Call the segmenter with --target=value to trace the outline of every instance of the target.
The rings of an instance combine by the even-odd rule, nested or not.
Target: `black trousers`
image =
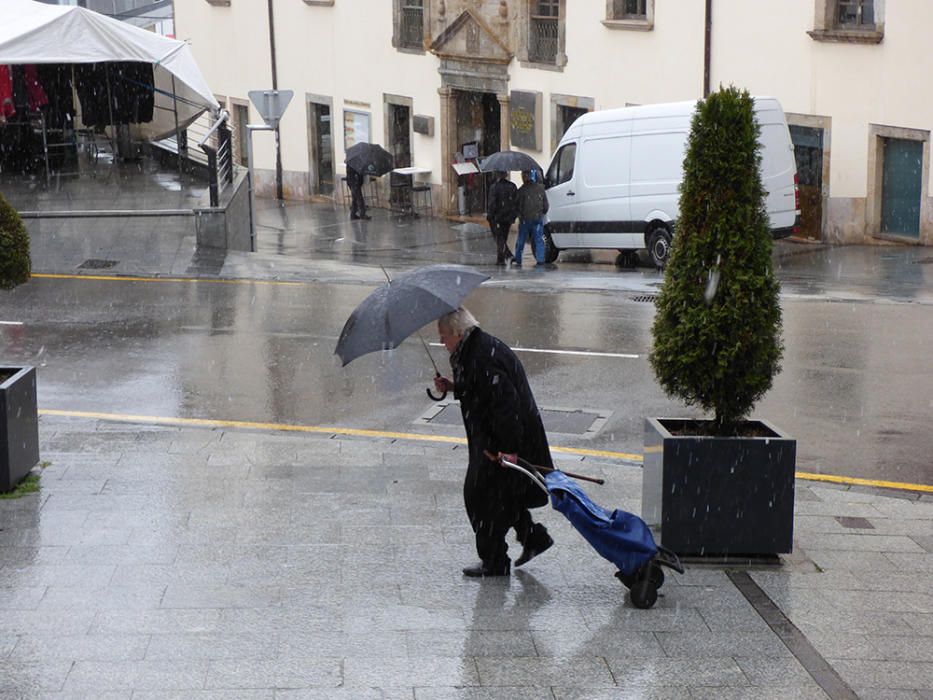
[[[497,263],[505,262],[509,258],[513,257],[512,251],[509,248],[507,242],[509,232],[511,227],[511,223],[504,223],[489,221],[490,228],[496,242],[497,250]]]
[[[544,525],[534,522],[528,509],[507,500],[489,498],[465,488],[464,494],[467,513],[474,532],[477,553],[486,567],[492,569],[500,569],[510,563],[506,538],[509,530],[514,528],[519,543],[524,547],[547,537],[547,530]]]
[[[366,206],[361,183],[355,179],[352,180],[348,178],[348,184],[351,194],[351,203],[350,212],[352,217],[362,217],[366,215]]]

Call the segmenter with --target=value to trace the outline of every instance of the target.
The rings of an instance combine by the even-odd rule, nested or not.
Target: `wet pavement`
[[[434,220],[398,221],[377,210],[372,222],[350,223],[340,207],[262,203],[258,254],[204,255],[169,227],[135,237],[108,218],[95,228],[32,230],[35,272],[101,274],[78,265],[91,258],[117,260],[104,274],[339,283],[288,288],[236,284],[233,302],[204,284],[156,300],[162,314],[136,310],[137,295],[89,305],[75,286],[52,307],[43,306],[43,278],[11,293],[28,332],[4,327],[5,355],[33,352],[28,328],[39,324],[50,339],[59,328],[95,369],[52,358],[46,371],[60,379],[39,405],[66,405],[41,417],[42,487],[38,494],[0,503],[0,698],[340,698],[600,700],[611,698],[933,698],[933,496],[797,480],[794,553],[775,566],[690,564],[685,575],[669,575],[658,604],[649,612],[633,608],[612,571],[555,510],[536,510],[558,544],[507,579],[473,581],[459,573],[476,559],[461,495],[465,456],[454,429],[411,428],[402,435],[378,434],[396,424],[366,422],[390,409],[415,376],[413,350],[387,354],[379,375],[364,369],[355,391],[345,391],[349,378],[317,358],[316,342],[330,349],[333,338],[310,338],[295,314],[270,328],[269,307],[342,315],[385,275],[432,261],[479,264],[492,275],[477,300],[490,317],[504,292],[529,299],[497,322],[506,330],[541,302],[588,296],[597,308],[560,327],[554,346],[599,348],[613,337],[628,339],[642,353],[650,304],[615,305],[591,290],[640,295],[656,291],[661,277],[652,269],[619,270],[610,254],[574,255],[554,271],[495,269],[493,241],[478,223]],[[825,378],[814,390],[831,397],[840,381],[865,399],[884,381],[914,396],[924,374],[884,373],[886,345],[852,345],[857,330],[891,341],[905,323],[925,320],[932,299],[927,249],[899,247],[830,248],[781,242],[774,256],[785,299],[793,305],[784,327],[801,356],[767,409],[780,407],[794,386]],[[638,461],[577,451],[555,454],[562,468],[606,478],[606,486],[586,488],[598,504],[640,512],[641,472]],[[342,389],[348,405],[301,416],[311,422],[334,419],[333,429],[296,430],[255,419],[292,419],[307,382]],[[155,391],[166,350],[155,339],[176,337],[171,356],[187,351],[192,366],[211,367],[202,383],[174,382],[171,395]],[[801,423],[818,422],[817,433],[842,443],[852,421],[871,419],[829,401]],[[109,372],[122,380],[107,404],[80,404],[80,378]],[[239,364],[228,364],[204,338],[250,347],[250,331],[260,340]],[[304,361],[255,376],[258,363],[294,355],[281,345],[309,347]],[[210,384],[218,388],[216,421],[204,426],[196,408]],[[569,373],[565,361],[527,361],[533,372],[553,379]],[[838,323],[844,314],[843,344],[820,340],[819,328]],[[559,382],[541,382],[542,404],[559,405]],[[925,347],[918,334],[901,361],[916,364]],[[876,434],[869,441],[881,455],[897,443]],[[925,427],[896,425],[913,442]],[[236,412],[252,399],[265,407],[255,414]],[[421,413],[402,399],[407,422]],[[829,356],[834,374],[814,371]],[[120,365],[121,358],[148,356],[149,361]],[[139,397],[162,397],[141,411]]]

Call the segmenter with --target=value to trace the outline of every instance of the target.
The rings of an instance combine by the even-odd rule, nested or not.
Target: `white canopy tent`
[[[220,107],[210,90],[185,42],[164,37],[80,7],[43,4],[32,0],[0,0],[0,65],[100,63],[118,61],[133,61],[153,64],[155,109],[152,122],[139,125],[139,136],[150,139],[161,138],[175,131],[176,108],[179,126],[183,129],[205,110],[219,111]]]

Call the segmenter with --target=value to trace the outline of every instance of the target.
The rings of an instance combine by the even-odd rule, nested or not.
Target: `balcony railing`
[[[537,63],[552,64],[556,63],[559,47],[559,20],[555,17],[532,17],[529,35],[529,61]]]
[[[423,21],[423,10],[420,8],[403,8],[401,16],[399,43],[402,48],[423,49],[424,34]]]

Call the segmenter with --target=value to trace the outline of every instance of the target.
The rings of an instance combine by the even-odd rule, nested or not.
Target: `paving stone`
[[[599,657],[580,656],[562,658],[518,657],[482,657],[474,659],[479,672],[480,686],[504,686],[563,685],[571,687],[602,688],[614,687],[616,684],[606,660]]]
[[[74,664],[65,682],[63,690],[74,692],[84,691],[90,694],[103,690],[123,689],[138,690],[199,690],[204,688],[208,672],[208,661],[183,661],[173,660],[171,661],[79,661]]]
[[[871,689],[899,689],[910,690],[922,689],[929,690],[933,689],[933,662],[887,661],[876,661],[869,664],[848,660],[831,660],[833,666],[840,675],[850,686]]]
[[[734,659],[727,657],[710,657],[701,659],[689,658],[669,658],[635,659],[611,658],[607,660],[617,684],[623,687],[638,686],[700,686],[719,687],[746,686],[750,683]]]
[[[94,634],[72,635],[31,634],[22,636],[9,658],[16,661],[34,661],[38,662],[57,661],[127,661],[144,659],[150,636],[142,634]]]
[[[471,657],[453,658],[428,656],[424,657],[391,658],[369,657],[349,657],[343,660],[343,685],[348,688],[370,688],[374,687],[403,688],[443,686],[475,686],[480,684],[475,662]]]
[[[163,609],[137,610],[106,610],[98,613],[90,626],[90,634],[110,634],[133,633],[153,635],[174,634],[206,634],[218,629],[221,617],[221,611],[214,609],[187,610],[183,609]]]
[[[654,633],[666,656],[675,657],[764,657],[768,658],[781,657],[790,657],[791,653],[781,640],[773,633],[769,632],[658,632]]]
[[[66,610],[153,609],[158,607],[165,593],[165,587],[157,585],[135,585],[133,586],[109,586],[94,588],[72,588],[56,586],[49,586],[44,597],[39,604],[39,610],[51,614],[60,614]]]
[[[556,700],[687,700],[693,697],[687,687],[649,687],[634,685],[630,687],[622,687],[611,689],[585,688],[573,688],[553,687],[552,691]]]
[[[768,688],[764,687],[739,688],[695,687],[690,689],[692,700],[828,700],[829,696],[815,683],[809,686]]]
[[[41,692],[61,690],[66,678],[71,670],[71,663],[67,661],[47,661],[43,662],[10,660],[6,658],[0,668],[0,689],[15,697],[17,693],[22,698],[37,697]]]

